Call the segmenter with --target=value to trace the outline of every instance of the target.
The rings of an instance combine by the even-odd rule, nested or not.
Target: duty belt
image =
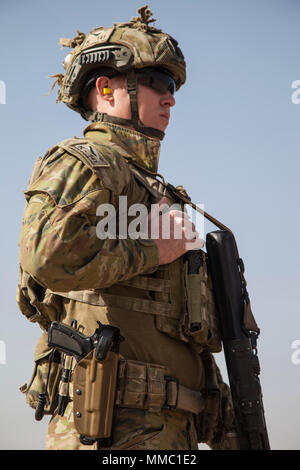
[[[147,410],[151,412],[159,412],[164,409],[175,410],[181,410],[197,414],[201,413],[204,408],[204,399],[201,393],[190,389],[180,384],[176,378],[167,375],[167,368],[160,365],[131,360],[119,359],[117,387],[115,405],[119,407],[140,409]],[[69,392],[70,398],[73,399],[73,385],[71,382]]]

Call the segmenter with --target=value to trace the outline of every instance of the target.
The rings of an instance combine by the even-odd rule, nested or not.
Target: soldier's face
[[[110,79],[106,77],[102,77],[97,80],[96,87],[91,95],[89,104],[91,109],[96,109],[99,111],[105,112],[110,115],[126,119],[131,119],[130,99],[127,91],[126,78],[121,76]],[[139,117],[142,122],[145,126],[154,128],[164,132],[169,124],[170,116],[170,108],[175,105],[175,99],[170,91],[159,92],[148,86],[138,83],[137,95],[138,99]],[[109,87],[113,91],[108,95],[103,95],[103,87]]]
[[[154,128],[164,132],[169,124],[170,116],[170,108],[175,105],[175,99],[171,92],[160,93],[152,88],[138,83],[138,100],[139,118],[145,126]],[[124,78],[123,83],[119,81],[117,87],[115,80],[112,80],[113,92],[113,107],[108,114],[127,119],[131,119],[130,101],[126,85],[126,79]]]
[[[140,119],[145,126],[154,128],[164,132],[169,124],[170,116],[170,108],[175,105],[175,99],[171,92],[167,91],[164,93],[160,93],[149,87],[138,83],[138,99],[139,115]]]

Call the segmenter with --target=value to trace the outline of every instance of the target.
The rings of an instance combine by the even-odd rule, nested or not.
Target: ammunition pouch
[[[36,348],[33,374],[28,384],[26,383],[20,387],[20,391],[26,395],[26,401],[32,408],[37,409],[40,400],[39,396],[45,393],[45,401],[44,414],[53,414],[57,406],[58,390],[61,373],[60,354],[57,352],[50,358],[52,350],[41,350],[41,345],[43,349],[43,336],[42,336]]]
[[[116,405],[120,407],[141,409],[159,413],[164,409],[170,409],[174,410],[178,409],[197,414],[203,410],[204,406],[204,401],[201,392],[195,391],[187,388],[178,383],[177,379],[168,375],[168,370],[164,366],[136,361],[121,359],[119,364],[118,381],[118,386],[116,400]]]
[[[185,257],[184,268],[185,289],[187,312],[183,327],[185,334],[190,338],[190,342],[200,354],[204,349],[214,353],[221,352],[222,348],[214,298],[211,278],[208,271],[207,262],[207,256],[205,252],[201,250],[193,250],[186,253]]]

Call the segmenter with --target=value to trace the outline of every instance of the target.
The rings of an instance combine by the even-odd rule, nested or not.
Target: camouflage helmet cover
[[[111,27],[107,28],[101,27],[94,28],[88,35],[79,32],[73,39],[60,39],[60,44],[65,47],[73,48],[72,53],[68,54],[64,61],[65,75],[60,74],[54,75],[59,86],[58,99],[85,117],[81,99],[82,90],[89,76],[94,72],[102,68],[117,73],[125,73],[131,70],[149,67],[158,67],[164,69],[172,75],[175,81],[177,91],[186,80],[186,67],[184,57],[175,39],[150,25],[155,19],[151,18],[152,14],[147,5],[138,10],[140,16],[132,18],[129,23],[116,23]]]

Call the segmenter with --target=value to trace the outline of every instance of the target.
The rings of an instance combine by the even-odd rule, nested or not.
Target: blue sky
[[[292,343],[300,338],[299,291],[299,183],[300,105],[292,103],[292,82],[300,79],[300,32],[299,23],[300,3],[294,0],[184,0],[154,0],[148,3],[159,26],[177,39],[187,60],[187,82],[177,95],[168,132],[162,144],[159,172],[174,185],[182,184],[196,203],[204,204],[205,209],[234,231],[244,263],[253,310],[261,331],[259,342],[259,355],[262,368],[261,378],[271,445],[275,449],[300,449],[299,390],[300,365],[292,362]],[[24,202],[23,194],[35,160],[62,139],[81,135],[86,122],[62,104],[55,104],[57,90],[47,97],[52,81],[48,75],[64,72],[61,64],[68,50],[59,48],[59,37],[73,37],[78,29],[86,33],[96,26],[110,26],[113,22],[129,20],[143,3],[133,0],[116,0],[110,4],[94,0],[53,0],[49,2],[41,0],[0,0],[0,79],[6,86],[5,105],[0,95],[0,151],[2,170],[1,198],[3,221],[2,227],[1,300],[2,317],[0,339],[6,346],[6,364],[0,364],[1,384],[5,383],[5,402],[0,403],[0,447],[4,449],[27,448],[43,448],[47,422],[34,423],[33,414],[17,388],[31,377],[34,344],[41,331],[20,316],[15,301],[18,267],[18,239]],[[224,370],[222,354],[216,358]],[[215,228],[207,224],[207,232]]]

